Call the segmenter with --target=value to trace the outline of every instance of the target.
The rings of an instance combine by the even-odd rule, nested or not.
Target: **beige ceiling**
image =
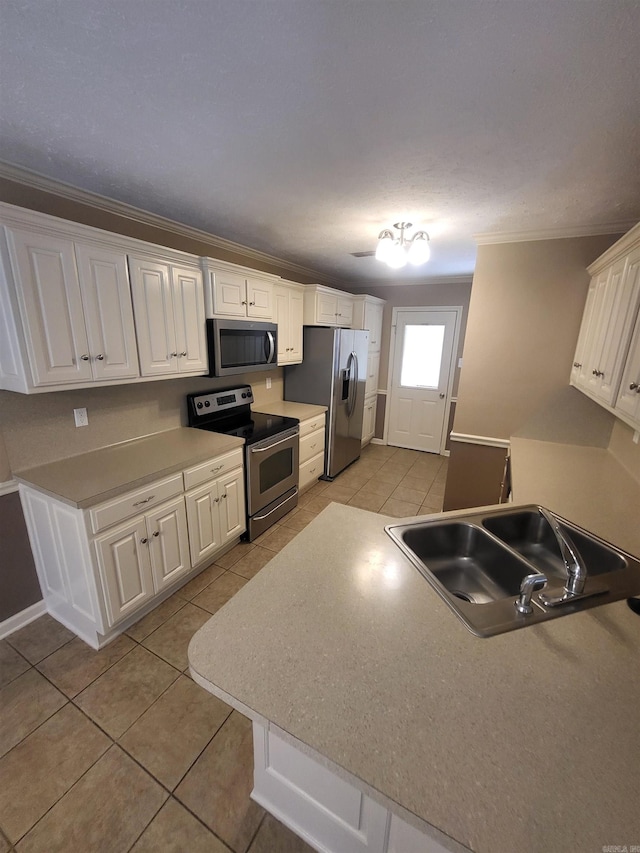
[[[373,250],[379,229],[407,218],[432,233],[432,260],[427,266],[404,276],[436,277],[471,273],[475,258],[474,233],[525,232],[548,236],[614,230],[640,218],[640,3],[636,0],[187,0],[2,0],[0,7],[0,157],[8,162],[344,279],[368,281],[397,276],[371,258],[355,259],[349,253]]]

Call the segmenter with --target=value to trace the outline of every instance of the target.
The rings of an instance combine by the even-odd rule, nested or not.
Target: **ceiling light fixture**
[[[400,231],[399,237],[387,228],[381,231],[378,238],[378,244],[375,254],[376,259],[385,263],[393,269],[400,269],[408,263],[417,266],[424,264],[430,259],[429,234],[424,231],[418,231],[410,238],[405,237],[404,231],[412,227],[412,223],[408,222],[394,223],[394,228]]]

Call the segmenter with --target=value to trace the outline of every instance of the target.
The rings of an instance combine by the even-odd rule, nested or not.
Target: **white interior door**
[[[458,315],[455,309],[409,309],[396,311],[395,344],[392,363],[387,441],[390,445],[437,453],[441,450],[450,384]]]

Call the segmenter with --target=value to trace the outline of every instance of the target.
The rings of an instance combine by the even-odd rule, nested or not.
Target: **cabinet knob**
[[[99,354],[96,356],[96,360],[102,361],[103,359],[104,361],[104,356],[103,354]]]
[[[227,498],[227,494],[226,493],[222,495],[221,494],[221,499],[225,499]]]
[[[634,391],[632,390],[640,391],[639,383],[633,382],[629,385],[629,390]]]
[[[247,305],[247,301],[246,300],[242,300],[241,304],[243,305]]]
[[[604,372],[603,372],[598,369],[594,369],[592,372],[592,374],[598,378],[604,377]]]
[[[249,304],[251,306],[255,306],[255,301],[250,301]]]
[[[173,352],[169,354],[170,359],[171,358],[175,358],[179,355],[178,354],[177,352]]]
[[[88,354],[84,354],[81,356],[81,360],[84,361],[88,361],[90,360],[90,356]]]
[[[574,362],[573,365],[574,368],[578,368],[578,369],[582,367],[582,363]]]
[[[181,358],[182,357],[186,357],[188,352],[184,351],[179,354]]]
[[[160,533],[159,531],[154,531],[152,535],[155,538],[159,537]]]
[[[144,537],[140,540],[141,544],[147,544],[148,542],[148,538]]]

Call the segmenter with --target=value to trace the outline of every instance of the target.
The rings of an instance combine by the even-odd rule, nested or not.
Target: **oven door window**
[[[259,490],[261,495],[263,495],[275,487],[289,479],[294,474],[294,452],[292,447],[287,447],[274,453],[259,463]]]

